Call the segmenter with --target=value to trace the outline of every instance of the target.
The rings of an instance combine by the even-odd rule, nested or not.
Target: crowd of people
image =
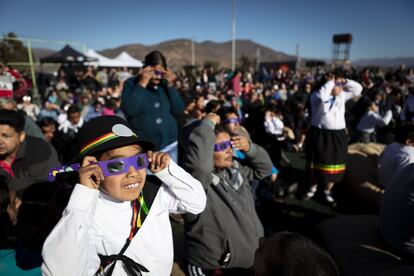
[[[15,79],[4,65],[0,65],[0,83],[10,91],[0,96],[0,220],[0,260],[9,274],[26,273],[52,275],[170,275],[173,261],[173,237],[170,222],[184,224],[186,259],[183,270],[190,275],[339,275],[339,270],[327,252],[313,241],[297,233],[265,231],[255,208],[262,198],[255,193],[261,185],[276,185],[279,173],[290,161],[287,152],[306,155],[306,174],[305,187],[296,196],[302,200],[313,199],[330,208],[338,207],[332,188],[343,179],[347,165],[347,148],[352,142],[387,144],[378,162],[378,179],[384,194],[381,210],[381,232],[387,242],[405,257],[412,260],[414,252],[413,207],[414,190],[410,178],[414,161],[414,69],[402,66],[397,69],[370,68],[329,71],[321,67],[298,69],[263,67],[234,72],[206,65],[199,72],[194,68],[171,70],[162,52],[154,51],[145,56],[144,67],[135,72],[126,68],[61,68],[51,79],[39,78],[41,99],[34,99],[29,88],[16,93]]]

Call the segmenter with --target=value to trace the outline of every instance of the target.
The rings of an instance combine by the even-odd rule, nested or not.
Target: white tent
[[[143,65],[143,63],[141,61],[134,58],[127,53],[125,52],[123,52],[120,54],[115,58],[113,59],[123,64],[127,67],[142,67]]]
[[[86,52],[86,56],[93,58],[95,58],[98,60],[95,62],[91,62],[90,65],[96,65],[102,67],[121,67],[128,66],[114,59],[111,59],[104,56],[91,49],[90,49]]]

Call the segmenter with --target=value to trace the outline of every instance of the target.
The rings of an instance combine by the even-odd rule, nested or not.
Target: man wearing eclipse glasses
[[[170,275],[173,262],[173,245],[171,228],[169,218],[169,212],[176,212],[197,214],[205,210],[206,196],[201,183],[177,165],[167,153],[152,151],[154,144],[140,138],[121,117],[113,116],[100,116],[86,123],[79,131],[80,152],[78,158],[79,163],[52,169],[48,179],[53,180],[60,173],[75,171],[79,172],[79,181],[76,185],[61,219],[47,238],[42,253],[44,262],[42,266],[42,275]],[[147,169],[152,173],[147,175]]]

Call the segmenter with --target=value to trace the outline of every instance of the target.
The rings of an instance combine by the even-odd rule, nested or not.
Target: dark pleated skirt
[[[348,142],[347,135],[345,129],[339,130],[327,130],[313,127],[309,129],[306,138],[306,154],[307,168],[313,183],[318,182],[316,183],[341,182],[344,176],[346,168],[346,161]]]

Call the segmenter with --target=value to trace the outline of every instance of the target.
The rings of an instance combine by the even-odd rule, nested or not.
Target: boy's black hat
[[[82,126],[78,133],[79,149],[79,153],[78,160],[88,155],[93,155],[97,153],[115,148],[133,144],[137,144],[144,148],[144,150],[151,150],[155,148],[155,144],[149,141],[143,140],[136,134],[125,120],[117,116],[103,116],[97,117],[89,121]]]

